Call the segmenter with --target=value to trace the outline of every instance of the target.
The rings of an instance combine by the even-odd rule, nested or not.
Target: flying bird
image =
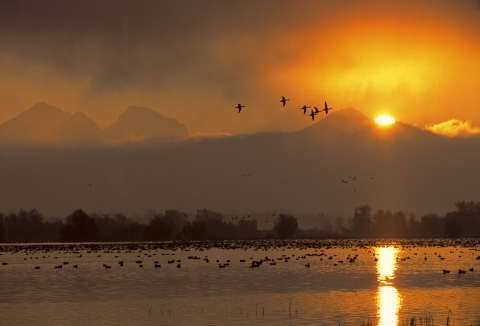
[[[308,115],[312,117],[312,121],[314,121],[314,116],[317,114],[312,110],[311,109],[311,113],[312,114]]]
[[[285,106],[286,102],[287,101],[291,99],[287,99],[283,96],[282,95],[282,100],[279,101],[283,103],[283,108]]]
[[[238,113],[240,113],[242,108],[242,107],[246,107],[243,105],[243,106],[240,104],[239,104],[235,107],[238,109]]]
[[[307,108],[311,108],[310,107],[305,105],[300,109],[303,110],[304,114],[306,114],[306,112]]]
[[[333,108],[328,108],[327,102],[325,100],[325,108],[321,111],[325,111],[326,115],[327,114],[329,113],[327,112]]]
[[[314,106],[315,110],[315,114],[319,114],[317,113],[321,112],[318,108]],[[323,111],[323,110],[322,109],[322,111]]]

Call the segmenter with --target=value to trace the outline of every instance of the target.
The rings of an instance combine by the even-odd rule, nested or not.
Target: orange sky
[[[463,123],[468,120],[472,129],[480,127],[480,4],[475,1],[227,1],[198,1],[115,1],[70,3],[59,1],[1,3],[0,9],[0,123],[8,120],[38,102],[46,102],[69,112],[82,111],[105,129],[130,105],[145,106],[185,124],[191,134],[230,133],[235,134],[274,130],[291,131],[302,129],[313,122],[299,109],[304,105],[322,107],[325,99],[333,109],[355,108],[371,118],[384,113],[390,114],[397,120],[423,128],[455,119]],[[283,95],[291,99],[283,109],[279,101]],[[239,103],[246,105],[240,115],[234,107]]]

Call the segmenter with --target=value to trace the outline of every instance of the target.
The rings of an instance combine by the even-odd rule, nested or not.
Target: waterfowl
[[[291,99],[287,99],[283,96],[282,95],[282,100],[279,101],[283,103],[283,108],[285,106],[286,102],[287,101]]]
[[[238,109],[238,113],[240,113],[242,108],[246,106],[243,105],[243,107],[240,103],[235,107]]]
[[[325,111],[326,115],[327,114],[329,113],[327,112],[333,108],[328,108],[327,102],[325,100],[325,108],[321,111]]]
[[[310,107],[305,105],[301,108],[299,109],[303,110],[304,114],[306,114],[306,112],[307,108],[311,108]]]

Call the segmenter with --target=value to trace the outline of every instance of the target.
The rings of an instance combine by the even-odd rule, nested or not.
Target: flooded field
[[[16,244],[0,246],[0,324],[51,325],[136,325],[140,324],[153,325],[220,325],[224,324],[247,325],[276,325],[281,324],[302,325],[358,325],[369,322],[375,325],[401,325],[412,317],[433,319],[435,325],[445,325],[448,319],[450,325],[480,325],[480,241],[476,239],[448,240],[442,239],[428,240],[424,239],[398,240],[321,240],[193,242],[53,244]]]

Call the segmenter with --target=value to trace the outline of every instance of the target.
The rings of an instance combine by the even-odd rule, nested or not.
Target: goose
[[[243,105],[243,106],[240,104],[239,104],[235,107],[238,109],[238,113],[240,113],[242,108],[246,106]]]
[[[305,116],[306,113],[306,110],[311,107],[305,105],[301,108],[299,109],[303,110]]]
[[[325,111],[326,115],[327,114],[329,113],[327,112],[333,108],[328,108],[327,102],[325,100],[325,108],[321,111]]]
[[[282,95],[282,100],[279,101],[283,103],[283,108],[285,106],[286,102],[287,101],[291,99],[287,99],[283,96]]]

